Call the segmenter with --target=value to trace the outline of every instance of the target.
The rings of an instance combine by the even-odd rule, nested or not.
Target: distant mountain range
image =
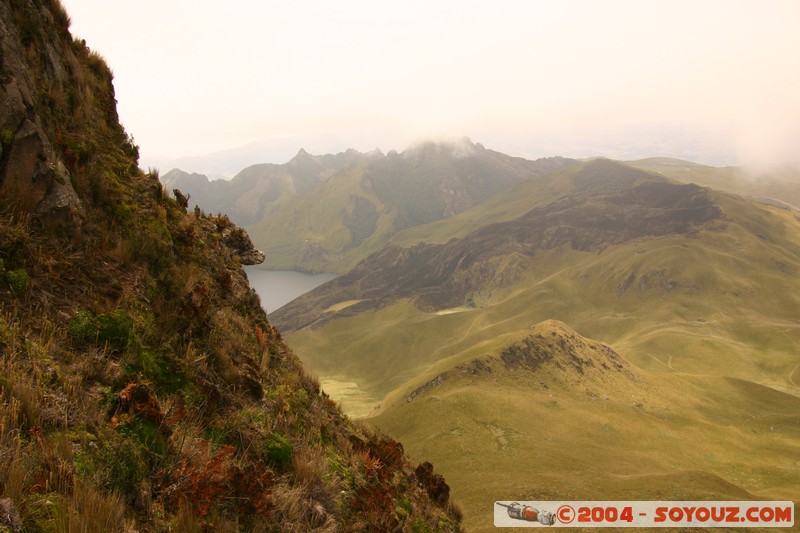
[[[454,216],[523,181],[577,164],[576,160],[556,157],[531,161],[502,154],[463,139],[452,143],[423,143],[399,153],[361,153],[351,150],[337,155],[313,156],[302,150],[288,163],[281,165],[264,164],[248,167],[229,181],[211,181],[204,177],[173,170],[161,177],[169,189],[176,188],[191,196],[191,202],[212,213],[225,213],[235,222],[246,226],[256,246],[266,253],[265,267],[318,272],[344,272],[384,245],[399,231]]]
[[[578,160],[556,157],[531,161],[502,154],[465,139],[453,142],[428,142],[413,146],[400,153],[375,151],[367,153],[350,150],[339,154],[313,155],[302,149],[286,164],[258,164],[247,167],[230,180],[212,180],[205,176],[174,169],[160,177],[169,191],[175,188],[190,196],[190,203],[210,213],[222,213],[247,228],[256,246],[266,253],[265,267],[315,272],[345,272],[390,241],[407,242],[416,238],[412,228],[439,221],[445,225],[456,216],[462,232],[480,223],[457,216],[517,184],[545,176],[578,164]],[[633,167],[652,172],[684,182],[755,197],[790,208],[800,205],[799,164],[763,169],[729,167],[717,168],[669,158],[651,158],[628,163]]]
[[[352,150],[337,155],[313,156],[302,150],[286,164],[257,164],[245,168],[229,181],[220,179],[212,180],[201,174],[189,174],[175,168],[160,178],[169,191],[176,187],[185,194],[190,194],[191,205],[197,205],[209,213],[222,213],[228,215],[237,224],[246,225],[258,222],[282,204],[295,196],[309,193],[319,187],[323,182],[337,171],[355,164],[364,155]]]

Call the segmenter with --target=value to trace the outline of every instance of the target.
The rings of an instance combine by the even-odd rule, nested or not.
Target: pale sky
[[[670,155],[711,163],[732,163],[756,160],[800,160],[800,2],[794,0],[588,1],[425,0],[382,1],[146,0],[61,0],[72,19],[72,32],[105,57],[114,72],[119,114],[124,125],[140,146],[142,167],[189,155],[204,155],[258,141],[296,152],[301,146],[314,153],[359,149],[401,150],[420,139],[467,136],[489,148],[531,158],[549,155],[631,157]],[[291,156],[265,150],[264,157],[279,163]]]

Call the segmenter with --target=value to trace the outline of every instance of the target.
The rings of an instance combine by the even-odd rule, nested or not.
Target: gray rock
[[[10,206],[17,210],[37,215],[47,223],[55,221],[73,223],[73,215],[84,210],[73,187],[68,171],[54,149],[39,116],[36,112],[36,96],[39,91],[31,74],[32,70],[26,63],[26,57],[20,41],[15,34],[7,4],[1,3],[0,11],[0,81],[0,127],[0,194]],[[46,69],[58,79],[63,80],[67,75],[62,61],[54,49],[48,51]]]
[[[12,533],[20,533],[21,529],[21,518],[17,509],[13,501],[9,498],[0,499],[0,526],[4,526],[6,528]]]
[[[223,229],[221,236],[226,246],[239,256],[240,263],[244,265],[254,265],[262,263],[265,258],[265,254],[254,247],[250,238],[245,230],[237,226],[233,226]]]

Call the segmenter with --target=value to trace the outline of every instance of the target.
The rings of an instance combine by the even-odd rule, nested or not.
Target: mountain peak
[[[294,158],[291,159],[293,160],[304,159],[313,157],[305,149],[301,147],[298,151]]]
[[[459,365],[434,377],[408,394],[405,401],[409,403],[445,382],[466,376],[470,378],[482,375],[491,375],[496,379],[497,375],[504,373],[530,372],[542,383],[556,383],[569,387],[578,382],[591,395],[606,395],[611,388],[607,385],[619,379],[628,382],[641,382],[641,377],[636,374],[630,364],[608,345],[584,337],[561,321],[550,319],[531,326],[527,332],[520,332],[518,340],[505,345],[495,353],[485,355]]]

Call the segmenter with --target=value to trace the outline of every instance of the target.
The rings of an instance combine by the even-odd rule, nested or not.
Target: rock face
[[[0,58],[3,74],[0,90],[0,194],[5,201],[13,199],[13,207],[17,210],[38,215],[49,221],[69,221],[82,210],[81,202],[72,185],[70,175],[65,165],[57,155],[48,138],[45,126],[36,110],[39,104],[36,100],[37,88],[24,59],[28,56],[23,43],[35,37],[31,35],[16,36],[19,30],[11,24],[14,19],[6,3],[0,3]],[[44,67],[54,73],[56,83],[63,83],[66,76],[67,68],[50,47],[43,55],[49,63]],[[34,33],[33,29],[23,25],[24,31]]]
[[[253,265],[260,264],[265,260],[265,255],[262,251],[255,249],[247,233],[242,229],[236,226],[232,226],[222,230],[222,237],[223,241],[232,251],[238,255],[242,265]]]

